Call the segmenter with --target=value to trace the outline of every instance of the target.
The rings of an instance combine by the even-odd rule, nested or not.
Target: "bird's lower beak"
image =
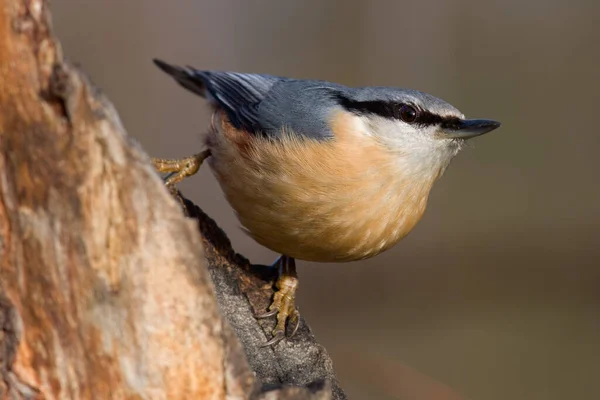
[[[461,120],[457,123],[449,127],[444,128],[444,133],[447,137],[455,139],[469,139],[492,131],[501,126],[501,123],[493,120],[474,119],[472,120]]]

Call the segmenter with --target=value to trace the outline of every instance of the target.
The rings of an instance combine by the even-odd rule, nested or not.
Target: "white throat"
[[[443,174],[451,161],[461,149],[461,142],[443,137],[436,126],[423,127],[408,124],[398,120],[392,120],[377,116],[357,117],[360,128],[364,134],[371,136],[394,154],[398,164],[399,173],[416,183],[424,180],[433,182]]]

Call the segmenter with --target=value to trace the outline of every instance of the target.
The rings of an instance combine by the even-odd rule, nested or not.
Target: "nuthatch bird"
[[[468,119],[456,108],[442,100],[423,92],[389,87],[371,87],[353,88],[323,81],[292,79],[260,74],[207,71],[178,67],[155,59],[156,64],[185,88],[207,99],[213,110],[212,126],[205,139],[206,150],[182,160],[152,159],[158,172],[171,172],[165,183],[172,185],[197,172],[205,158],[245,231],[258,243],[282,255],[276,263],[280,270],[276,292],[268,312],[258,317],[278,315],[270,345],[284,338],[287,322],[298,324],[299,315],[294,303],[298,281],[294,259],[322,262],[346,262],[372,257],[392,247],[411,231],[423,215],[432,185],[440,177],[466,140],[499,128],[500,123],[492,120]]]

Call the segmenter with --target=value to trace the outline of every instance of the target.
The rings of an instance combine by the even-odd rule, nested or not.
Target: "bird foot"
[[[181,159],[169,159],[153,158],[152,161],[155,169],[161,173],[169,173],[165,179],[165,185],[171,187],[184,179],[197,173],[204,160],[210,155],[209,149],[192,156]]]
[[[298,285],[298,278],[295,272],[295,264],[291,258],[284,256],[279,261],[282,266],[281,271],[282,271],[275,284],[278,291],[275,292],[272,302],[267,312],[261,315],[256,315],[256,319],[267,318],[276,315],[277,321],[276,325],[272,332],[274,337],[261,346],[264,347],[276,344],[285,338],[287,325],[293,326],[292,333],[287,337],[291,338],[297,331],[300,323],[300,315],[295,305],[295,295]]]

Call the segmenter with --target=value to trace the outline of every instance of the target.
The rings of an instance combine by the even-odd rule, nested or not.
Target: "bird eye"
[[[403,105],[400,109],[400,118],[405,122],[410,123],[414,122],[417,118],[418,113],[416,109],[413,107],[409,105]]]

